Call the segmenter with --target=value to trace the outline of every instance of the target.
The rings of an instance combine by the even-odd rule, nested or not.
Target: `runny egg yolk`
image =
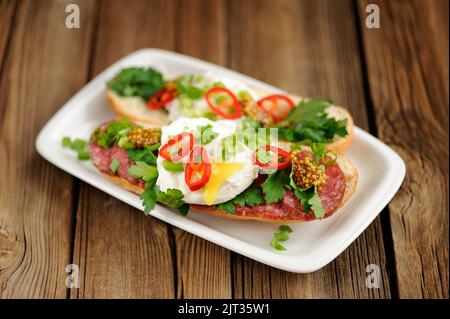
[[[213,205],[215,201],[217,194],[222,186],[226,181],[229,177],[235,174],[245,166],[243,163],[211,163],[211,175],[209,180],[204,189],[204,200],[207,205]]]

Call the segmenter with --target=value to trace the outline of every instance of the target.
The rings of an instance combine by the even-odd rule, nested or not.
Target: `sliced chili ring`
[[[148,100],[147,105],[148,108],[153,110],[162,108],[168,103],[174,99],[175,90],[170,88],[163,88],[157,92]]]
[[[189,154],[192,149],[194,145],[194,137],[192,133],[184,132],[174,136],[170,139],[169,139],[167,143],[162,146],[159,151],[159,155],[165,159],[171,161],[175,161],[179,160]]]
[[[256,150],[253,155],[253,162],[262,168],[273,170],[277,170],[286,168],[290,166],[291,162],[291,157],[290,153],[278,147],[266,145],[266,146],[261,147]],[[269,161],[266,163],[261,162],[258,158],[258,152],[262,149],[268,152],[272,153]],[[280,162],[280,156],[284,160]]]
[[[241,117],[241,105],[235,95],[229,90],[224,87],[214,87],[207,91],[205,95],[205,98],[209,106],[213,112],[223,117],[229,119],[233,119]]]
[[[186,166],[185,173],[185,181],[187,185],[191,191],[196,191],[204,187],[208,182],[210,178],[211,174],[211,164],[209,160],[208,156],[205,150],[201,146],[197,146],[193,148],[189,158],[189,161]]]
[[[290,112],[295,107],[295,103],[288,97],[284,95],[277,94],[273,95],[270,95],[259,100],[257,103],[258,106],[269,114],[275,121],[279,121],[284,119]]]

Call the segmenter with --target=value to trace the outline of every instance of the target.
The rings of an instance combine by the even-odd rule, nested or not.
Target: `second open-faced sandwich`
[[[263,91],[227,77],[209,73],[201,75],[187,74],[163,77],[162,73],[152,68],[131,67],[122,69],[116,76],[107,83],[107,95],[109,104],[114,113],[127,118],[145,127],[161,127],[181,117],[204,117],[214,121],[219,120],[234,120],[248,117],[265,127],[271,127],[278,128],[280,143],[295,143],[307,140],[314,143],[324,143],[330,149],[336,152],[342,152],[350,143],[353,133],[353,118],[345,108],[333,105],[329,100],[304,98],[288,94],[282,94]]]
[[[157,201],[178,210],[184,215],[190,210],[227,218],[279,222],[292,222],[309,221],[329,217],[345,204],[355,191],[358,178],[357,171],[348,158],[329,149],[326,144],[317,142],[299,143],[278,143],[279,129],[270,129],[249,117],[232,120],[222,119],[212,120],[204,117],[192,118],[180,117],[171,123],[160,128],[146,128],[125,118],[118,118],[105,123],[93,132],[88,146],[91,160],[101,173],[119,185],[141,196],[146,213],[151,213]]]

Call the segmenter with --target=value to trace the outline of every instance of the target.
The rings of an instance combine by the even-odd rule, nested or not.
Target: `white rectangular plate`
[[[232,220],[192,213],[187,217],[182,217],[176,212],[158,205],[152,213],[153,216],[182,229],[243,255],[274,267],[293,272],[312,272],[328,264],[356,239],[388,203],[400,187],[405,175],[405,163],[394,151],[379,140],[356,127],[350,148],[345,152],[359,170],[359,184],[356,192],[349,202],[335,214],[326,220],[292,224],[293,232],[285,244],[287,251],[275,251],[269,244],[278,224]],[[79,162],[74,153],[61,147],[61,138],[66,136],[88,139],[93,129],[103,122],[114,117],[113,113],[109,110],[105,96],[105,84],[120,69],[126,66],[152,66],[167,74],[194,73],[203,73],[209,71],[239,80],[251,86],[274,92],[284,92],[274,87],[233,71],[189,57],[171,52],[155,49],[142,49],[127,56],[108,68],[89,83],[74,96],[52,117],[41,131],[36,141],[36,148],[43,157],[58,167],[130,205],[142,210],[141,202],[138,196],[120,188],[102,177],[89,161]]]

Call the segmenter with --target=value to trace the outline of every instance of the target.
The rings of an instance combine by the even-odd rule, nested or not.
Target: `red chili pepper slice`
[[[159,153],[164,159],[171,161],[176,161],[180,159],[189,154],[194,145],[194,137],[192,133],[184,132],[173,137],[164,145],[160,148]]]
[[[237,118],[241,116],[241,105],[235,95],[229,90],[223,87],[214,87],[206,92],[205,98],[209,106],[213,112],[225,118],[229,119],[233,119]]]
[[[162,108],[168,103],[174,99],[174,89],[163,88],[157,92],[148,100],[147,105],[148,108],[153,110]]]
[[[261,147],[256,150],[253,155],[253,161],[259,166],[263,168],[274,170],[283,169],[289,167],[291,163],[291,157],[290,153],[278,147],[266,145],[266,146]],[[271,159],[266,163],[261,162],[258,158],[258,152],[262,149],[271,153]],[[284,160],[280,162],[280,156]]]
[[[206,185],[210,178],[211,174],[211,164],[205,150],[201,146],[197,146],[192,149],[190,156],[189,161],[186,166],[185,173],[185,181],[187,185],[191,191],[196,191],[202,188]]]
[[[270,95],[258,101],[257,105],[269,114],[274,120],[279,121],[285,118],[295,106],[295,104],[289,97],[282,95],[277,94],[273,95]]]

